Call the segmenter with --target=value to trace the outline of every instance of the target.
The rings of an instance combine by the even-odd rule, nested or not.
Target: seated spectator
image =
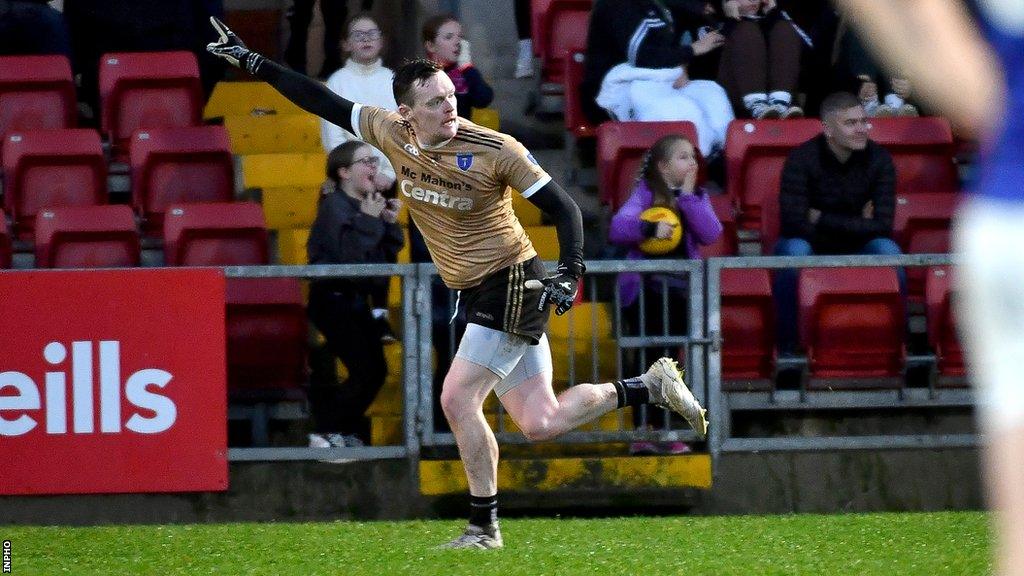
[[[310,437],[310,447],[360,446],[368,440],[369,429],[364,414],[383,384],[387,373],[382,341],[382,326],[373,313],[373,307],[386,307],[388,278],[381,277],[316,280],[310,286],[308,314],[314,325],[325,337],[328,347],[347,367],[350,376],[342,387],[318,386],[310,390],[310,401],[316,427]],[[377,191],[375,182],[378,161],[371,147],[360,141],[354,140],[340,145],[327,156],[327,176],[332,186],[320,198],[317,215],[306,246],[310,264],[382,263],[394,260],[404,241],[401,227],[396,223],[400,202],[396,199],[386,199]],[[312,378],[314,383],[323,379]]]
[[[41,55],[60,54],[71,58],[71,53],[69,32],[62,13],[49,6],[47,0],[0,0],[0,55]]]
[[[319,4],[324,26],[323,42],[324,60],[317,77],[322,79],[327,77],[341,66],[339,51],[339,42],[348,17],[348,0],[321,0]],[[289,67],[306,75],[308,30],[311,20],[315,0],[294,0],[287,13],[290,31],[285,53],[285,60]],[[370,10],[373,4],[373,0],[360,0],[361,10],[365,12]]]
[[[494,92],[479,72],[469,60],[468,45],[464,40],[461,24],[453,14],[440,14],[427,19],[422,28],[422,37],[427,58],[440,64],[455,86],[457,103],[457,112],[460,117],[470,119],[472,108],[485,108],[493,101]]]
[[[866,113],[858,98],[848,92],[837,92],[826,97],[821,106],[823,133],[793,150],[787,158],[782,175],[779,201],[780,217],[780,238],[775,248],[774,255],[791,256],[854,254],[898,255],[902,253],[892,237],[895,206],[895,169],[890,153],[869,139]],[[796,347],[797,271],[790,269],[775,272],[774,291],[778,312],[779,348],[782,353],[792,353]],[[901,268],[899,275],[901,290],[905,291],[905,275]]]
[[[339,95],[352,101],[396,111],[398,107],[394,97],[392,88],[393,70],[382,65],[381,56],[384,40],[380,27],[370,14],[365,12],[353,16],[345,26],[344,52],[349,55],[343,67],[334,72],[327,81],[327,87]],[[324,119],[320,119],[322,143],[325,151],[329,152],[344,143],[356,139],[354,135]],[[392,188],[396,179],[394,169],[383,153],[373,147],[374,154],[379,160],[379,168],[376,179],[377,190],[384,193]]]
[[[890,76],[884,73],[856,34],[843,18],[840,22],[836,41],[833,72],[836,89],[851,91],[859,97],[868,116],[877,117],[906,116],[919,116],[918,107],[910,102],[911,96],[911,85],[908,79]]]
[[[715,82],[707,80],[690,80],[686,67],[695,58],[709,53],[722,45],[724,37],[715,30],[705,34],[691,44],[681,44],[687,23],[704,22],[706,5],[697,2],[689,13],[681,3],[674,13],[656,0],[596,0],[591,16],[584,75],[580,88],[581,105],[590,120],[596,124],[609,117],[618,120],[661,121],[684,120],[693,122],[697,126],[699,151],[707,158],[723,148],[727,125],[734,117],[726,92]]]
[[[737,114],[757,119],[803,117],[803,109],[794,104],[794,95],[799,81],[802,41],[796,27],[786,14],[778,9],[774,0],[726,0],[722,5],[726,19],[722,26],[726,39],[719,67],[719,82],[726,88]]]
[[[659,139],[645,154],[637,182],[629,198],[612,218],[609,231],[609,242],[629,248],[627,259],[660,258],[701,258],[699,246],[713,244],[724,230],[713,209],[706,191],[696,185],[698,167],[694,145],[683,136],[671,135]],[[664,334],[662,306],[667,306],[669,319],[668,334],[688,334],[688,284],[684,276],[660,274],[623,273],[619,275],[618,281],[623,309],[623,318],[631,334],[639,334],[640,319],[642,314],[646,336]],[[665,207],[675,212],[683,229],[681,240],[676,248],[667,254],[651,256],[644,253],[639,244],[650,238],[667,239],[672,237],[673,225],[666,222],[650,222],[640,217],[650,207]],[[681,453],[690,450],[681,442],[662,444],[638,442],[631,446],[631,453]],[[675,356],[673,352],[661,349],[648,349],[647,360],[664,355]],[[641,411],[634,408],[634,424],[639,427],[645,424]],[[639,297],[641,290],[644,294],[642,311]],[[632,360],[637,367],[642,364],[638,357]]]

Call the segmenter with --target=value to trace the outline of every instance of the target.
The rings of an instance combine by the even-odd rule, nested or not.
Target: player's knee
[[[475,408],[471,399],[465,393],[461,393],[456,386],[449,386],[447,380],[441,394],[440,403],[443,411],[446,417],[449,421],[457,421],[465,415],[475,413]]]
[[[547,418],[537,418],[539,419],[528,420],[524,421],[520,426],[522,432],[528,441],[533,442],[541,442],[551,440],[557,436],[557,432],[553,427]]]

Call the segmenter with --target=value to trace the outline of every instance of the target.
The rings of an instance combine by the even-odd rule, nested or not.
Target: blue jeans
[[[797,339],[797,314],[798,310],[797,293],[798,269],[780,269],[775,271],[773,287],[777,313],[777,322],[778,350],[783,353],[791,353],[796,351]],[[814,254],[811,244],[802,238],[780,238],[775,247],[774,254],[778,256],[809,256]],[[903,253],[896,242],[888,238],[875,238],[864,245],[857,253],[865,255],[899,255]],[[896,268],[901,294],[906,294],[906,274],[904,268]]]

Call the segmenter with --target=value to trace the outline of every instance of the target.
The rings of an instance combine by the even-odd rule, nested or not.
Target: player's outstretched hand
[[[206,48],[208,52],[225,60],[234,66],[244,69],[253,75],[265,58],[261,55],[248,49],[244,43],[221,21],[211,15],[210,22],[219,35],[219,40],[208,44]]]
[[[570,273],[567,267],[560,264],[554,275],[546,277],[542,280],[527,280],[523,286],[528,289],[543,289],[537,310],[543,311],[549,303],[554,306],[556,315],[561,315],[568,311],[574,303],[578,287],[578,277]]]

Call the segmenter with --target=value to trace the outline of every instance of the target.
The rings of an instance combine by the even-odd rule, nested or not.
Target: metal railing
[[[974,402],[969,389],[916,389],[837,391],[818,391],[809,393],[802,387],[794,391],[746,392],[722,392],[722,365],[721,272],[726,269],[756,269],[866,267],[919,267],[953,265],[953,256],[948,254],[913,254],[909,255],[859,255],[839,256],[714,258],[707,260],[707,330],[713,342],[709,349],[707,383],[715,393],[710,395],[708,409],[711,420],[709,431],[709,448],[715,460],[724,451],[762,451],[958,447],[975,445],[975,434],[921,434],[891,435],[733,438],[730,434],[730,415],[736,409],[782,410],[910,408],[968,407]],[[927,361],[923,358],[908,357],[908,363]]]
[[[571,386],[582,381],[607,381],[630,376],[627,358],[636,356],[641,370],[646,368],[645,348],[682,350],[688,383],[711,417],[708,446],[713,458],[730,451],[853,449],[971,446],[977,441],[973,434],[911,434],[903,435],[736,438],[729,436],[731,410],[779,410],[835,408],[934,408],[971,406],[973,399],[968,389],[912,389],[839,392],[816,391],[722,392],[721,278],[722,270],[752,268],[902,267],[952,265],[951,255],[904,255],[890,256],[735,257],[701,260],[591,261],[581,289],[589,305],[589,317],[583,314],[587,307],[574,307],[562,321],[566,331],[554,353],[565,353],[564,373],[556,374],[556,380]],[[438,273],[432,264],[350,264],[344,265],[274,266],[225,266],[226,278],[288,277],[309,280],[339,278],[398,277],[402,282],[402,440],[390,446],[321,449],[300,447],[229,448],[231,461],[314,460],[339,461],[406,457],[417,477],[421,446],[454,446],[454,436],[435,428],[434,396],[433,335],[437,314],[433,307],[432,285]],[[669,293],[666,277],[685,278],[687,320],[685,332],[673,333],[669,319],[670,307],[680,305],[663,297],[652,307],[642,300],[648,297],[641,290],[637,333],[626,331],[618,274],[663,275],[661,294]],[[619,411],[615,425],[601,430],[576,430],[557,440],[566,443],[626,442],[635,440],[692,441],[696,438],[685,422],[655,412],[648,422],[655,425],[649,430],[639,430]],[[496,433],[503,443],[525,443],[499,404],[496,410]],[[644,330],[652,314],[659,314],[663,329],[657,334]],[[451,326],[444,344],[453,354],[456,342]],[[614,369],[608,365],[607,348],[614,345]],[[577,336],[589,331],[588,342]]]
[[[624,353],[631,352],[638,357],[637,370],[644,371],[652,358],[645,357],[646,348],[668,349],[670,355],[675,356],[674,349],[683,349],[689,382],[700,402],[709,398],[706,384],[703,347],[710,343],[704,335],[703,309],[704,263],[697,260],[665,260],[633,261],[588,261],[586,275],[581,290],[589,306],[589,317],[583,317],[582,307],[572,307],[563,320],[552,315],[551,323],[564,322],[568,330],[564,349],[560,339],[551,343],[555,366],[559,365],[559,354],[565,354],[566,374],[555,374],[555,381],[571,386],[583,382],[601,383],[638,374],[624,374]],[[622,301],[617,275],[622,273],[661,274],[686,279],[687,328],[685,333],[671,333],[668,315],[674,304],[663,298],[658,311],[663,329],[659,334],[646,333],[648,304],[642,290],[639,295],[637,335],[623,332]],[[612,429],[594,430],[587,426],[560,436],[559,443],[627,442],[637,440],[666,441],[692,441],[697,438],[682,419],[668,417],[668,412],[653,408],[647,413],[653,418],[641,421],[641,425],[650,424],[650,430],[639,429],[618,410]],[[433,446],[455,445],[454,435],[439,430],[429,380],[421,379],[424,387],[420,389],[420,416],[423,444]],[[522,434],[513,431],[511,420],[498,402],[495,414],[495,435],[501,442],[514,444],[528,442]],[[602,360],[602,350],[606,350],[610,342],[616,347],[614,372]],[[600,306],[610,309],[610,333],[601,334]],[[589,322],[590,342],[580,342],[576,335],[577,327]],[[457,325],[449,327],[449,354],[454,357]],[[590,366],[577,368],[577,359],[586,360],[589,355]],[[421,271],[435,275],[434,267],[425,265]],[[668,279],[662,278],[662,294],[667,293]],[[446,322],[455,310],[449,306],[448,313],[440,321]],[[421,337],[432,332],[421,329]],[[429,347],[429,342],[420,341],[421,346]],[[424,370],[429,372],[429,365],[423,365]]]

